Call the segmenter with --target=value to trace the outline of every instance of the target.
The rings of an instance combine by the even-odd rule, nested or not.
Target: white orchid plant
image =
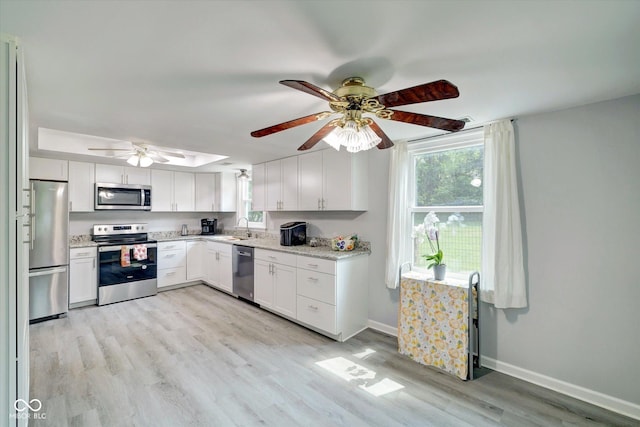
[[[430,263],[427,268],[431,268],[437,265],[443,264],[443,252],[440,247],[439,242],[439,236],[438,223],[440,222],[436,214],[432,211],[427,214],[422,224],[417,225],[413,229],[412,237],[418,239],[419,243],[423,242],[425,237],[427,237],[432,253],[431,255],[422,255],[422,257],[426,259]]]

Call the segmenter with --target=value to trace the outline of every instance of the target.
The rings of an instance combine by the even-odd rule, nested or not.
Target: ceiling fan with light
[[[171,160],[166,157],[170,157],[184,159],[185,157],[182,153],[156,149],[147,144],[136,143],[132,143],[132,148],[88,148],[88,150],[95,151],[103,151],[105,156],[120,159],[127,159],[127,163],[133,166],[148,167],[155,162],[160,163],[167,163]]]
[[[310,115],[251,132],[252,136],[258,138],[298,126],[327,118],[335,114],[341,115],[328,122],[299,147],[300,152],[314,147],[321,139],[337,150],[344,145],[349,152],[356,152],[373,148],[385,149],[393,146],[393,142],[371,118],[362,115],[367,113],[378,118],[397,121],[454,132],[463,129],[465,121],[390,109],[394,107],[418,103],[454,98],[460,96],[457,87],[446,80],[440,80],[381,95],[372,88],[365,85],[364,79],[357,77],[350,77],[343,81],[341,87],[331,92],[302,80],[281,80],[281,84],[307,93],[328,101],[331,110]]]

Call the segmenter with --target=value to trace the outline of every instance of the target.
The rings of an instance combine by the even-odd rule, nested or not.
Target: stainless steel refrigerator
[[[68,229],[69,216],[68,205],[68,183],[62,182],[31,180],[30,237],[29,268],[29,320],[35,320],[66,313],[68,309],[68,266],[69,262]]]

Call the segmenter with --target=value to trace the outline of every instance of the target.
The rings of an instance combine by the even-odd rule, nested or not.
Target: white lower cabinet
[[[297,297],[297,306],[298,320],[309,325],[333,335],[337,334],[336,325],[336,306],[299,295]]]
[[[297,320],[319,332],[327,334],[340,341],[345,340],[365,329],[368,322],[368,256],[355,256],[341,259],[336,261],[297,255]]]
[[[204,280],[206,275],[205,266],[206,246],[206,242],[202,241],[186,241],[186,248],[187,253],[186,258],[186,277],[187,281]]]
[[[225,291],[231,293],[233,289],[232,282],[233,278],[232,265],[232,245],[214,242],[206,242],[205,268],[206,268],[205,282],[209,285]]]
[[[158,288],[168,287],[186,282],[187,278],[186,257],[186,241],[170,241],[168,242],[159,242],[157,250],[157,276]]]
[[[296,275],[296,255],[279,252],[260,249],[256,249],[254,255],[254,301],[263,307],[294,319],[296,318],[297,305],[296,296],[296,284],[297,280]]]
[[[90,304],[95,304],[97,300],[97,248],[93,247],[85,247],[81,248],[74,248],[70,249],[69,275],[69,305],[85,303]]]

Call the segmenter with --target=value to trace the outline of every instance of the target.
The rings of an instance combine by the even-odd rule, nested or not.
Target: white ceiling
[[[250,137],[250,131],[328,109],[325,101],[277,83],[283,79],[300,79],[333,91],[346,76],[358,75],[384,93],[444,78],[459,86],[460,98],[419,104],[399,109],[453,118],[472,117],[478,123],[611,99],[640,92],[640,1],[167,1],[0,1],[0,30],[18,37],[25,48],[32,134],[40,127],[122,140],[141,140],[165,147],[227,155],[232,168],[296,154],[296,148],[325,123],[317,122],[258,139]],[[413,139],[434,133],[429,128],[378,119],[380,126],[393,139]]]

